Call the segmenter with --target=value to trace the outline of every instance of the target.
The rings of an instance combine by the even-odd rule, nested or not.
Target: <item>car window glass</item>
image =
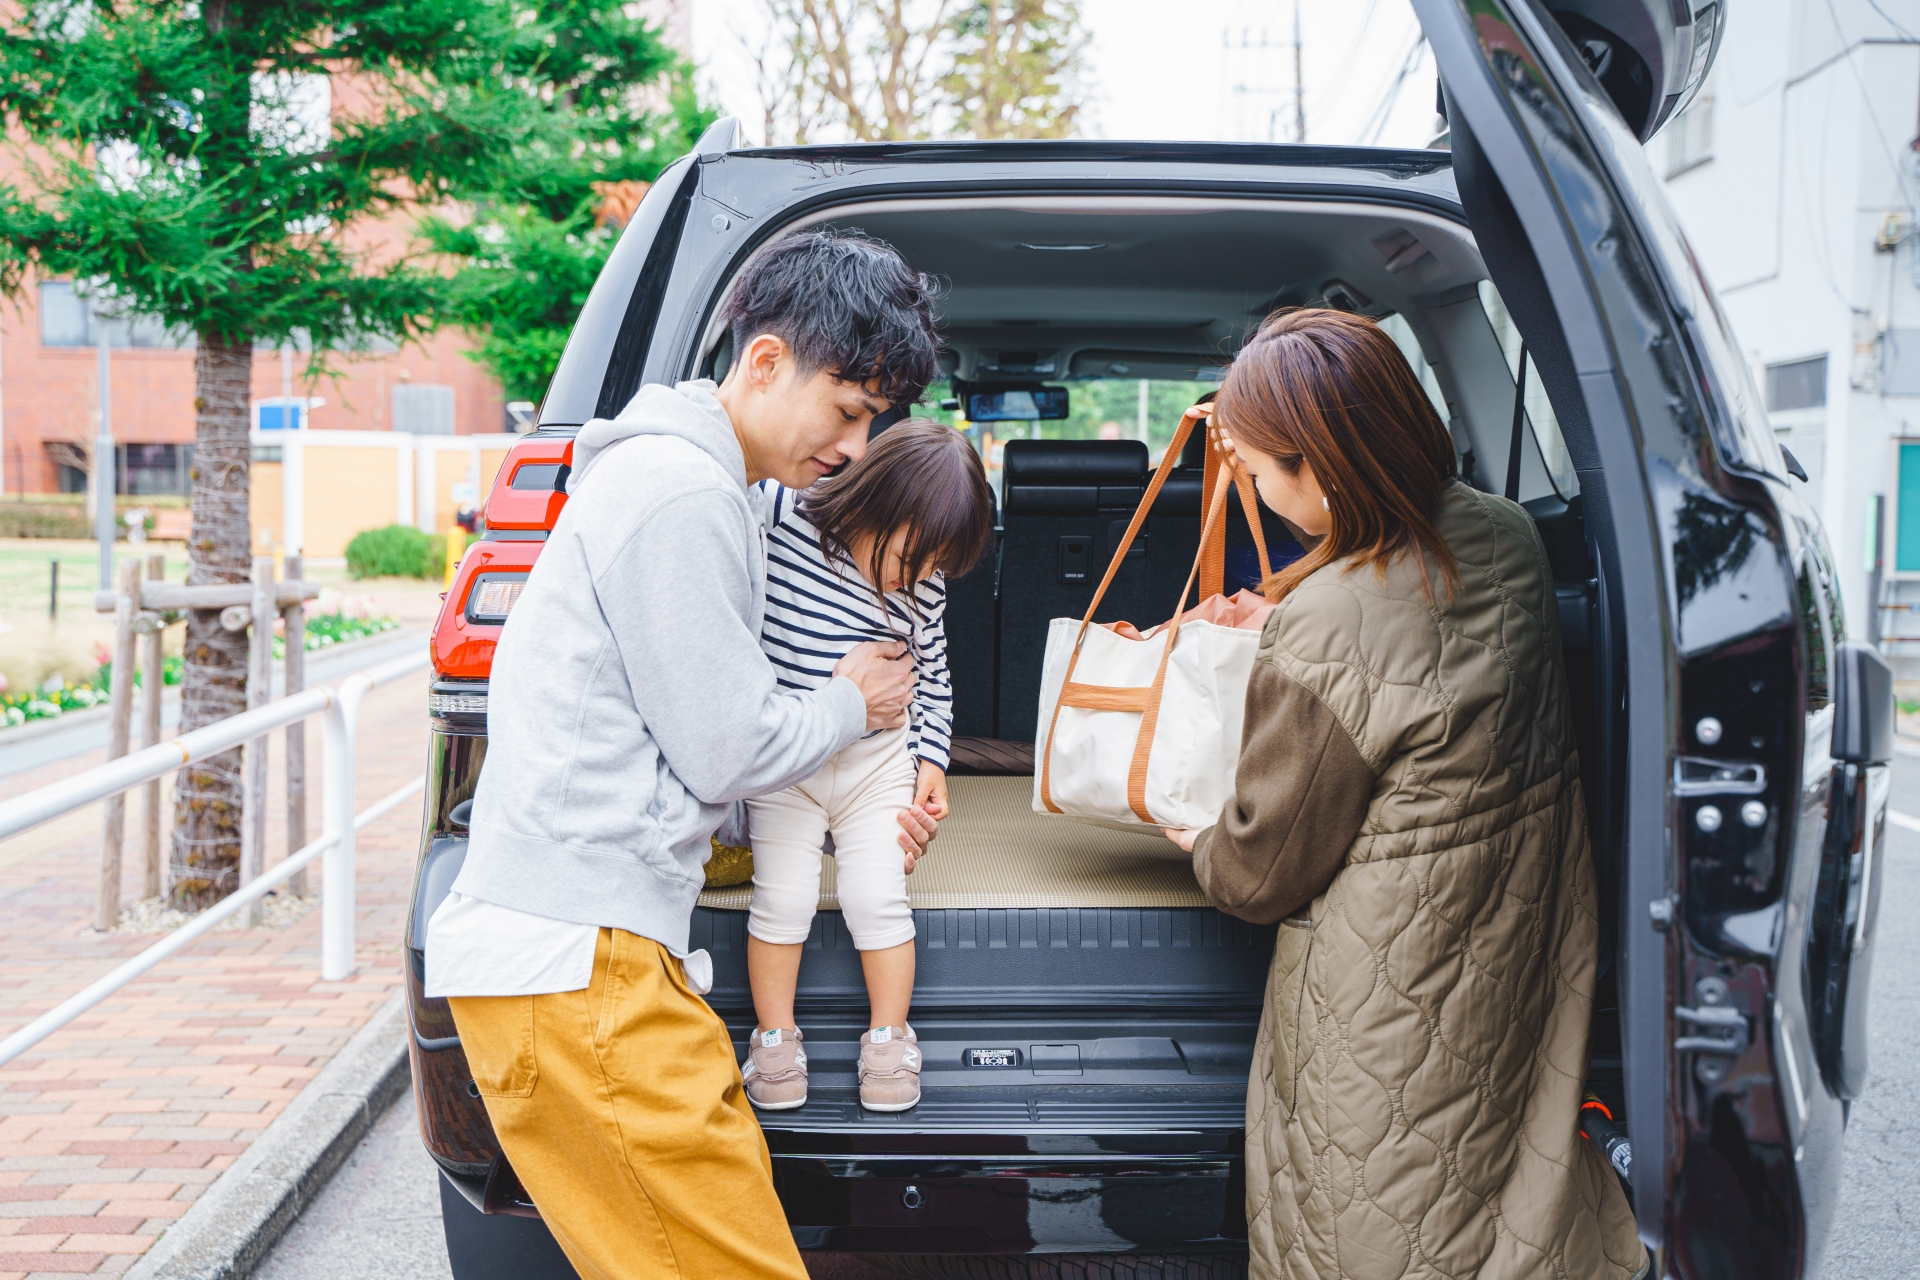
[[[1637,224],[1647,232],[1648,250],[1663,263],[1669,305],[1677,312],[1695,348],[1695,358],[1704,361],[1710,401],[1708,415],[1717,445],[1728,459],[1777,476],[1785,476],[1783,459],[1752,375],[1738,343],[1642,147],[1615,112],[1592,107],[1583,114],[1595,127],[1595,148],[1612,156],[1611,172],[1624,183],[1624,200],[1644,212]]]
[[[1526,413],[1555,492],[1565,501],[1579,493],[1579,483],[1556,414],[1531,355],[1527,356]],[[1509,375],[1517,379],[1523,339],[1491,281],[1482,281],[1479,287],[1481,302],[1506,359]]]
[[[1088,440],[1105,439],[1145,439],[1151,463],[1157,466],[1185,410],[1207,393],[1218,390],[1218,381],[1106,378],[1065,382],[1069,395],[1068,416],[1063,419],[970,423],[961,416],[947,380],[931,385],[914,412],[961,429],[983,455],[996,499],[1000,493],[1005,442],[1016,439]]]
[[[1414,372],[1443,423],[1451,424],[1452,414],[1446,402],[1437,377],[1428,362],[1411,327],[1403,317],[1396,313],[1379,320],[1380,326],[1394,341]]]
[[[1829,649],[1827,631],[1824,622],[1820,587],[1815,584],[1818,573],[1815,556],[1810,547],[1803,559],[1797,585],[1805,654],[1806,709],[1809,714],[1825,709],[1829,702]]]

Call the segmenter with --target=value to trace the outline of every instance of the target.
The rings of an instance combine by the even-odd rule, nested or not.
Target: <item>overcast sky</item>
[[[1291,141],[1294,128],[1293,3],[1281,0],[1080,0],[1090,41],[1086,135],[1107,138]],[[1307,142],[1422,146],[1434,134],[1435,73],[1407,0],[1307,0],[1300,9]],[[728,114],[739,115],[757,142],[763,116],[741,37],[754,44],[766,21],[763,0],[695,0],[692,35],[703,82]]]

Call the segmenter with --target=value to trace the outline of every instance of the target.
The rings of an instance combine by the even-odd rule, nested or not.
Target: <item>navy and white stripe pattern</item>
[[[822,552],[818,531],[798,512],[795,492],[768,480],[760,485],[766,522],[768,561],[765,619],[760,639],[783,687],[798,690],[818,689],[831,681],[833,665],[859,642],[892,640],[908,642],[915,667],[916,687],[910,710],[909,750],[916,758],[945,770],[949,763],[952,727],[952,688],[947,663],[943,617],[946,593],[942,574],[886,596],[884,614],[875,592],[856,567],[842,558],[830,563]],[[905,595],[913,591],[918,617]]]

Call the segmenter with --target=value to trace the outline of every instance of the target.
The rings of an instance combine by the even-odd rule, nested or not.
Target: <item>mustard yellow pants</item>
[[[748,1102],[724,1024],[687,984],[681,965],[659,942],[604,927],[599,934],[591,982],[584,991],[533,996],[452,998],[450,1004],[472,1071],[503,1150],[567,1256],[584,1280],[759,1277],[806,1280],[805,1270],[773,1188],[768,1148]]]

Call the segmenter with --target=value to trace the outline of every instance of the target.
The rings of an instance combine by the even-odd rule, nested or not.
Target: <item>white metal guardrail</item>
[[[151,947],[0,1042],[0,1065],[12,1060],[92,1006],[254,902],[317,859],[322,864],[322,979],[343,980],[354,973],[355,832],[424,788],[425,776],[417,777],[361,813],[356,813],[353,770],[358,714],[367,691],[426,667],[430,654],[422,650],[351,675],[336,688],[313,688],[215,723],[0,804],[0,839],[19,834],[72,810],[127,791],[191,763],[234,748],[278,728],[321,715],[323,731],[323,820],[321,836]]]

